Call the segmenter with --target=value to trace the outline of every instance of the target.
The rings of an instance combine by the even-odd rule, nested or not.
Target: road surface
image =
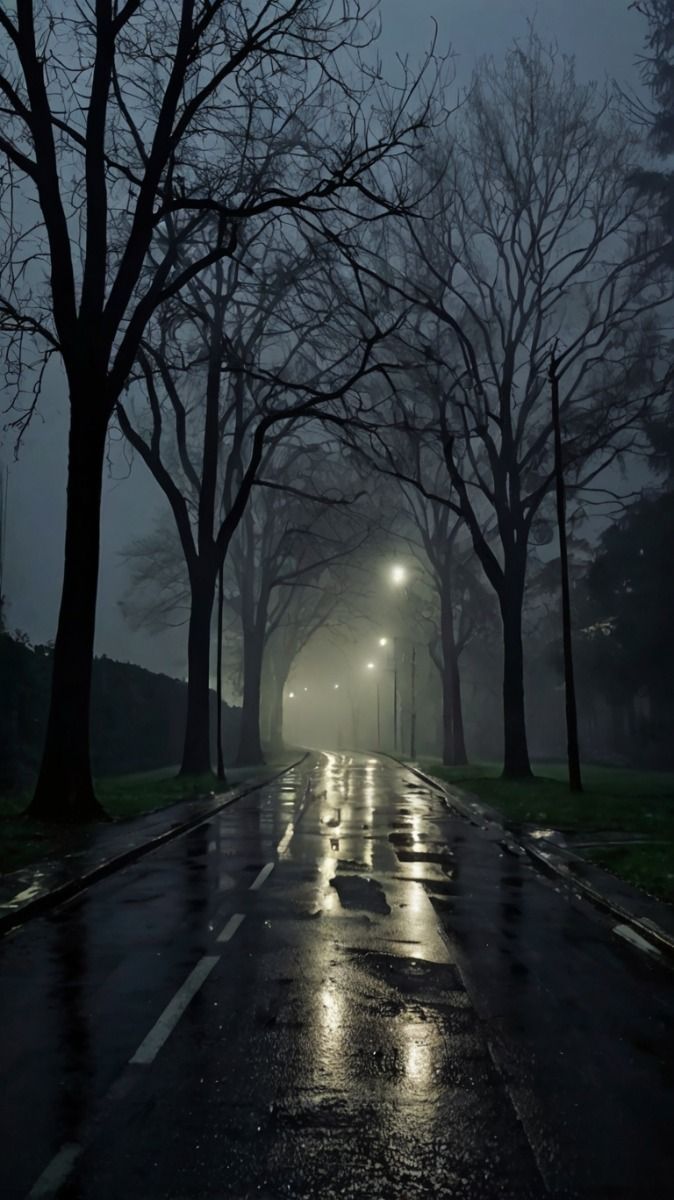
[[[448,812],[440,796],[392,761],[358,754],[317,754],[292,772],[0,942],[1,1117],[0,1196],[89,1200],[281,1200],[501,1200],[669,1197],[673,1188],[674,975],[621,941],[591,907],[568,898],[491,834]]]

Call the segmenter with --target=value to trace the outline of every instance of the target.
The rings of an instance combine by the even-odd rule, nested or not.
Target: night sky
[[[381,50],[386,68],[395,69],[395,53],[419,58],[432,33],[432,17],[438,22],[440,51],[451,46],[455,59],[457,92],[468,81],[473,62],[482,54],[500,55],[513,38],[526,35],[527,19],[533,17],[542,36],[556,40],[562,52],[575,54],[581,79],[615,78],[625,86],[637,85],[635,59],[641,49],[645,25],[639,14],[629,11],[628,0],[541,0],[535,5],[515,0],[383,0]],[[54,634],[61,579],[66,453],[66,406],[60,374],[55,369],[48,377],[37,416],[24,439],[18,463],[13,462],[14,435],[10,429],[2,432],[1,460],[10,463],[10,475],[5,580],[9,629],[23,629],[35,642],[50,640]],[[127,466],[113,447],[111,470],[105,484],[97,638],[96,651],[178,675],[183,673],[184,631],[152,638],[128,631],[117,604],[126,587],[126,572],[121,553],[130,538],[150,529],[163,501],[143,465],[135,462],[129,479]]]

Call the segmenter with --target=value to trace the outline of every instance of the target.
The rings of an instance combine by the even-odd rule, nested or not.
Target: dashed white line
[[[285,853],[294,835],[295,829],[294,825],[291,821],[288,825],[282,838],[278,844],[277,849],[278,854],[281,855]]]
[[[199,960],[128,1062],[135,1065],[148,1065],[152,1063],[177,1024],[191,1001],[220,960],[220,955],[205,955]],[[78,1143],[64,1143],[39,1177],[28,1194],[27,1200],[46,1200],[56,1194],[70,1174],[76,1161],[83,1151],[83,1147]],[[216,940],[219,944],[229,942],[245,919],[245,914],[238,913],[231,915]],[[268,862],[260,871],[250,886],[250,890],[259,890],[274,869],[275,862]],[[294,823],[290,822],[278,846],[278,853],[284,853],[291,841],[295,831]]]
[[[627,941],[640,950],[657,958],[661,957],[659,950],[649,942],[633,930],[630,926],[622,924],[618,924],[613,927],[613,932]]]
[[[27,1200],[42,1200],[55,1195],[67,1178],[83,1148],[79,1143],[64,1143],[39,1177],[28,1194]]]
[[[133,1064],[147,1065],[152,1062],[176,1025],[192,999],[221,958],[216,955],[208,955],[202,957],[190,973],[129,1061]]]
[[[238,913],[231,916],[216,939],[218,943],[226,943],[231,939],[245,919],[245,914]]]
[[[273,870],[275,865],[275,862],[269,862],[262,868],[253,882],[250,886],[250,890],[259,890]]]

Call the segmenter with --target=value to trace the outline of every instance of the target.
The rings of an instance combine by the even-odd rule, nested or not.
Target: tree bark
[[[503,646],[504,652],[503,679],[504,757],[503,778],[523,778],[531,776],[526,726],[524,694],[524,662],[522,637],[523,571],[517,570],[521,578],[513,579],[511,571],[506,568],[504,587],[499,598],[503,628]]]
[[[454,752],[455,757],[454,765],[460,766],[467,765],[468,759],[465,741],[465,734],[462,703],[461,680],[459,665],[457,657],[455,670],[452,677],[453,697],[453,704],[452,708],[453,722]]]
[[[36,818],[65,823],[99,818],[105,815],[95,796],[91,772],[89,739],[91,692],[100,545],[100,512],[107,425],[107,415],[101,398],[105,391],[105,382],[91,378],[79,397],[72,397],[69,445],[64,569],[60,608],[54,650],[49,713],[41,766],[29,813]]]
[[[284,745],[283,736],[283,699],[287,675],[282,677],[274,671],[271,683],[272,695],[270,709],[269,740],[271,748],[275,751],[282,750]]]
[[[236,761],[238,766],[259,765],[264,763],[260,731],[260,707],[262,667],[264,647],[264,639],[255,627],[246,629],[244,626],[243,645],[244,668],[243,673],[243,693],[238,752]]]
[[[555,487],[559,539],[562,604],[562,621],[567,737],[567,756],[570,790],[578,793],[583,792],[580,759],[576,692],[574,672],[570,583],[566,524],[566,496],[562,442],[556,353],[552,353],[550,364],[550,373],[554,438]]]
[[[212,771],[210,740],[210,656],[211,622],[215,589],[215,575],[199,566],[190,573],[191,599],[188,639],[188,663],[187,710],[183,754],[180,775],[201,775]]]
[[[223,579],[224,563],[221,562],[218,573],[217,636],[217,679],[216,683],[217,701],[216,733],[217,743],[217,777],[219,781],[226,782],[226,777],[224,765],[223,741],[222,736],[222,656],[223,632],[224,583]]]
[[[442,690],[443,698],[443,764],[448,766],[463,765],[467,763],[464,732],[459,664],[454,629],[454,618],[450,585],[444,582],[441,591]]]

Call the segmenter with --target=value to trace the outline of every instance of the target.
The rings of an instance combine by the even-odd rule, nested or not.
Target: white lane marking
[[[294,825],[291,821],[287,827],[284,834],[277,847],[277,852],[281,855],[285,853],[294,835],[295,829]]]
[[[613,927],[613,932],[617,934],[637,948],[655,957],[660,958],[660,952],[657,948],[633,930],[630,926],[622,924],[618,924]]]
[[[271,873],[275,865],[273,861],[265,865],[260,871],[256,878],[250,886],[250,890],[258,890],[263,885],[265,881]]]
[[[82,1151],[82,1146],[77,1143],[64,1143],[37,1180],[28,1194],[27,1200],[37,1200],[55,1195],[65,1181]]]
[[[231,939],[245,919],[245,914],[234,914],[229,919],[216,939],[218,943],[223,943],[227,942]]]
[[[154,1061],[155,1057],[173,1030],[192,999],[221,958],[211,955],[202,957],[190,973],[129,1061],[133,1064],[147,1065]]]

